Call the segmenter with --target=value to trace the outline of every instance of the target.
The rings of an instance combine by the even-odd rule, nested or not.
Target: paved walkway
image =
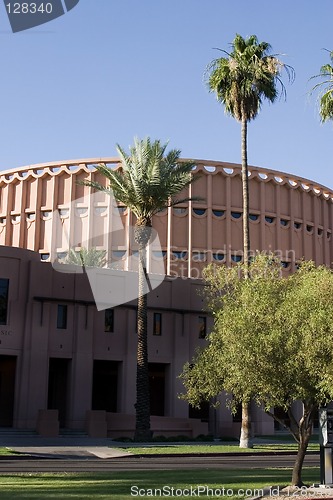
[[[62,457],[73,458],[108,458],[128,456],[128,451],[117,449],[118,446],[122,446],[123,443],[117,443],[109,439],[97,439],[86,437],[70,437],[44,438],[37,436],[0,436],[0,447],[7,447],[17,452],[28,455],[49,458],[58,458]]]

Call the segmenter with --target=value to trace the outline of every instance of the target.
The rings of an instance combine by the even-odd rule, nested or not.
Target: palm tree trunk
[[[248,174],[247,151],[247,120],[244,112],[241,125],[241,144],[242,166],[242,183],[243,205],[243,257],[245,277],[248,278],[249,254],[250,247],[249,224],[249,189]]]
[[[147,291],[146,269],[147,243],[142,236],[143,230],[139,239],[138,235],[139,249],[139,277],[137,326],[137,333],[138,337],[137,344],[137,367],[136,390],[137,397],[135,406],[136,410],[136,419],[135,440],[143,442],[151,440],[150,419],[150,403],[149,384],[147,326]],[[138,233],[145,228],[136,228]]]
[[[242,166],[242,183],[243,205],[243,252],[244,274],[246,280],[249,276],[249,253],[250,247],[249,224],[249,189],[248,174],[247,151],[247,120],[245,112],[243,109],[241,127],[241,144]],[[242,418],[240,442],[240,447],[245,448],[252,448],[251,437],[251,419],[250,402],[242,402]]]

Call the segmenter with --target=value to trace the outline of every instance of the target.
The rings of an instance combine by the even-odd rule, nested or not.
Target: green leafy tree
[[[147,332],[147,282],[148,278],[146,264],[147,248],[151,235],[153,216],[161,210],[169,206],[173,206],[189,200],[189,198],[177,198],[178,194],[190,185],[193,180],[191,173],[194,163],[180,161],[180,150],[172,150],[166,153],[167,144],[162,144],[159,140],[151,141],[149,137],[143,140],[135,139],[134,145],[130,149],[129,156],[118,144],[117,149],[121,163],[120,169],[109,169],[105,164],[100,164],[96,168],[107,180],[106,187],[96,182],[89,182],[85,184],[114,196],[116,200],[129,208],[136,217],[134,238],[139,248],[139,272],[138,307],[137,323],[138,341],[137,347],[136,416],[136,425],[135,440],[144,441],[151,439],[150,424],[150,409]]]
[[[333,119],[333,51],[329,52],[331,64],[327,63],[320,68],[320,74],[311,78],[321,79],[322,81],[317,84],[313,87],[312,92],[319,90],[319,110],[322,123]]]
[[[93,247],[89,249],[83,247],[77,251],[72,248],[70,249],[68,254],[63,263],[69,264],[86,267],[103,267],[106,263],[106,250],[99,250]]]
[[[290,80],[294,75],[293,69],[285,64],[276,56],[271,54],[271,46],[266,42],[258,42],[257,36],[253,35],[245,39],[237,33],[231,45],[231,52],[221,51],[226,55],[212,61],[207,68],[209,91],[215,93],[218,101],[224,106],[225,112],[241,123],[242,188],[243,194],[243,256],[245,276],[248,272],[250,243],[249,226],[249,188],[248,177],[247,132],[248,123],[257,117],[264,99],[272,103],[278,98],[279,94],[285,95],[286,91],[280,75],[285,69]],[[250,447],[250,421],[249,406],[243,405],[241,440],[240,447]]]
[[[302,486],[302,467],[318,407],[326,404],[333,399],[333,273],[325,267],[316,268],[313,263],[304,263],[296,273],[286,278],[280,277],[280,264],[275,258],[259,255],[250,267],[251,279],[240,279],[239,272],[244,276],[244,265],[230,269],[223,267],[209,267],[206,272],[209,305],[215,318],[215,326],[206,348],[198,352],[191,364],[185,365],[182,376],[187,392],[181,396],[197,407],[202,400],[208,400],[224,390],[229,394],[229,404],[233,410],[238,403],[253,400],[271,416],[291,432],[298,444],[298,451],[292,474],[292,485]],[[289,418],[284,420],[275,415],[272,406],[284,409]],[[293,411],[293,403],[299,400],[303,410],[298,419]]]

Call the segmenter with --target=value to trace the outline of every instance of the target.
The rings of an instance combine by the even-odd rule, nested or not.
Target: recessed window
[[[153,320],[153,335],[160,336],[161,336],[162,332],[162,314],[160,313],[154,313]]]
[[[294,228],[297,229],[301,229],[302,223],[298,222],[295,221],[294,224]]]
[[[152,253],[154,258],[159,259],[164,259],[166,256],[167,252],[165,251],[153,251]]]
[[[204,252],[198,252],[194,251],[192,255],[192,260],[198,262],[202,262],[206,261],[206,253]]]
[[[183,214],[187,213],[187,208],[183,208],[177,207],[178,208],[173,208],[173,213],[176,215],[185,215]]]
[[[215,210],[213,209],[212,211],[214,216],[215,215],[217,217],[223,217],[225,212],[226,211],[220,210]]]
[[[289,225],[289,221],[286,219],[280,219],[280,225],[284,227],[287,227]]]
[[[242,256],[238,255],[231,255],[231,259],[232,261],[237,263],[240,262],[241,262],[242,258]]]
[[[254,214],[249,214],[249,219],[253,221],[254,221],[258,220],[259,216],[260,215]]]
[[[43,219],[48,219],[51,215],[51,213],[53,212],[49,211],[45,210],[47,211],[43,211],[42,210],[41,215]]]
[[[327,239],[330,240],[331,236],[331,231],[328,230],[326,234]]]
[[[206,213],[206,209],[194,208],[193,207],[193,211],[195,215],[202,216]]]
[[[6,325],[7,323],[8,301],[9,279],[3,278],[1,278],[0,281],[0,324],[2,325]]]
[[[290,264],[290,262],[285,261],[281,261],[281,266],[286,269],[289,268]]]
[[[68,257],[68,252],[59,252],[57,253],[57,257],[59,260],[63,260],[66,259],[67,255]]]
[[[114,330],[114,309],[110,308],[105,310],[104,329],[105,332],[113,332]]]
[[[313,226],[311,225],[306,225],[306,229],[308,233],[312,233],[313,231]]]
[[[5,224],[6,222],[6,218],[5,217],[1,217],[0,220],[0,224]]]
[[[265,221],[270,224],[272,224],[274,222],[275,218],[270,216],[265,216]]]
[[[57,309],[57,329],[66,329],[67,327],[67,305],[58,304]]]
[[[231,216],[235,219],[240,219],[242,215],[242,213],[240,212],[236,212],[232,211],[231,214]]]
[[[77,216],[83,216],[87,214],[88,212],[88,207],[76,207],[76,212]]]
[[[203,339],[206,338],[207,332],[206,326],[207,320],[208,319],[204,316],[199,316],[198,320],[199,338],[199,339]]]
[[[28,212],[26,216],[27,220],[31,221],[35,220],[36,216],[37,215],[33,212],[29,213]]]
[[[101,215],[105,214],[107,210],[107,206],[96,206],[94,210],[96,215]]]
[[[59,214],[61,218],[65,218],[68,217],[69,213],[69,209],[65,208],[66,209],[59,209]]]
[[[50,254],[48,253],[42,253],[40,257],[42,261],[46,261],[50,258]]]
[[[187,258],[187,252],[185,251],[173,251],[172,253],[175,258],[181,260],[183,260]]]
[[[117,260],[121,259],[125,256],[126,252],[126,250],[113,250],[112,253],[112,257]]]
[[[323,234],[323,229],[322,228],[318,228],[317,232],[318,236],[322,236]]]
[[[220,262],[224,260],[225,256],[225,254],[221,253],[213,253],[213,258],[215,261],[219,261]]]
[[[125,214],[125,213],[127,210],[127,206],[119,206],[117,207],[120,214],[120,215]]]

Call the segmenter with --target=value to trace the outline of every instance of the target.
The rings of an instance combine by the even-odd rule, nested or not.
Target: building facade
[[[98,312],[86,274],[58,273],[53,263],[63,261],[70,248],[96,248],[105,250],[108,268],[134,273],[137,266],[137,249],[130,235],[135,218],[126,207],[119,206],[105,193],[94,193],[79,182],[86,179],[105,182],[92,166],[101,162],[117,169],[118,159],[105,158],[38,165],[2,172],[0,176],[0,375],[0,426],[37,429],[42,433],[57,433],[59,428],[86,429],[92,434],[116,436],[132,434],[134,423],[136,345],[136,300]],[[202,201],[185,203],[161,212],[154,217],[153,225],[159,235],[159,243],[149,251],[149,272],[160,272],[161,264],[166,276],[162,284],[149,294],[149,366],[151,391],[152,425],[155,434],[196,434],[213,432],[217,435],[237,434],[239,424],[223,406],[218,410],[195,411],[177,397],[183,387],[178,377],[185,362],[191,359],[197,346],[205,345],[205,336],[212,326],[212,320],[204,309],[201,275],[203,267],[211,262],[221,265],[233,265],[242,260],[242,202],[240,165],[199,160],[193,172],[197,179],[184,194],[199,197]],[[332,261],[333,192],[307,179],[250,166],[250,227],[251,249],[275,251],[282,260],[284,273],[292,272],[303,257],[330,266]],[[273,433],[273,421],[254,408],[255,433],[268,434]]]

